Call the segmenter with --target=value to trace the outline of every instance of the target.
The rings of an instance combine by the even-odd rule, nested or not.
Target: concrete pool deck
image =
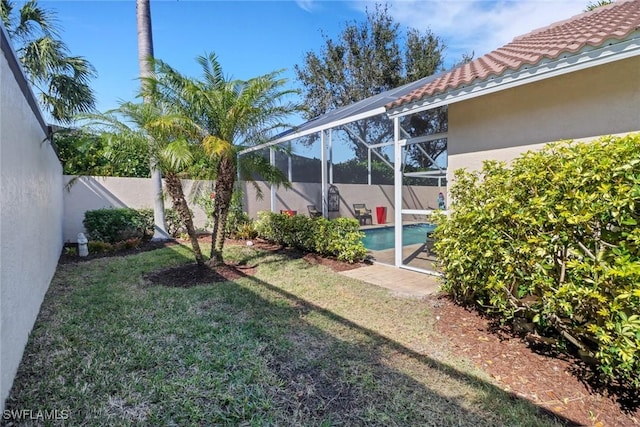
[[[439,277],[379,263],[374,264],[361,267],[351,270],[349,270],[339,273],[345,276],[363,281],[378,286],[388,289],[396,295],[410,297],[424,297],[436,292],[440,286]]]
[[[439,277],[425,273],[414,271],[408,269],[395,267],[395,251],[393,248],[379,251],[368,250],[374,264],[340,273],[346,276],[361,280],[368,283],[388,289],[399,295],[414,297],[423,297],[435,293],[440,286]],[[403,246],[403,264],[409,267],[425,270],[437,271],[436,257],[425,250],[425,243]],[[388,227],[393,227],[393,224],[377,224],[361,227],[361,230]],[[408,222],[403,225],[414,224],[417,222]]]

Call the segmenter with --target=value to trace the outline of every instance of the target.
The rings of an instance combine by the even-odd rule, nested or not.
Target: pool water
[[[370,250],[382,250],[394,248],[395,242],[394,227],[385,227],[381,228],[362,230],[366,235],[362,240],[365,247]],[[427,232],[435,230],[435,225],[429,224],[411,224],[403,226],[403,246],[415,244],[420,244],[425,243]]]

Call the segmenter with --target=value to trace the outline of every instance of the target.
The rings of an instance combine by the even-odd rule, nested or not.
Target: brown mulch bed
[[[219,266],[214,270],[193,263],[157,271],[150,274],[145,277],[151,284],[186,288],[205,283],[228,281],[232,281],[242,277],[253,276],[256,271],[256,266],[251,266],[229,263]],[[343,271],[358,268],[364,264],[351,264],[311,253],[305,253],[260,240],[252,240],[252,247],[274,252],[283,253],[292,258],[302,258],[310,264],[317,265],[324,265],[335,271]],[[145,241],[139,247],[112,252],[90,254],[85,257],[69,254],[64,250],[60,257],[59,263],[63,264],[88,261],[92,259],[119,256],[125,256],[180,244],[189,245],[189,242],[175,241]],[[245,246],[247,241],[239,240],[227,240],[226,244]],[[209,242],[211,237],[203,237],[198,240]],[[69,247],[76,247],[70,243]]]
[[[509,329],[498,324],[490,318],[456,304],[446,294],[430,298],[434,313],[437,317],[437,328],[440,334],[447,339],[454,353],[471,361],[479,368],[491,376],[501,387],[517,396],[528,400],[579,425],[604,427],[640,425],[640,394],[630,395],[623,390],[616,390],[597,383],[592,373],[581,360],[566,353],[555,352],[548,347],[537,347]]]
[[[437,319],[437,329],[453,353],[472,362],[480,369],[488,374],[502,388],[568,420],[569,424],[602,427],[640,425],[640,395],[599,385],[581,361],[570,355],[551,351],[547,348],[537,348],[509,329],[501,326],[490,318],[456,304],[447,295],[435,295],[425,299]],[[169,286],[188,287],[204,283],[234,280],[255,274],[257,266],[226,264],[213,270],[199,267],[194,263],[155,272],[146,277],[152,284]],[[350,264],[312,254],[307,254],[259,241],[253,241],[253,247],[286,254],[293,258],[302,258],[312,264],[323,264],[337,272],[360,267],[364,264]],[[137,248],[110,254],[96,254],[83,258],[62,254],[60,263],[76,262],[108,256],[122,256],[182,243],[178,242],[148,242]],[[228,240],[228,244],[246,245],[245,241]]]

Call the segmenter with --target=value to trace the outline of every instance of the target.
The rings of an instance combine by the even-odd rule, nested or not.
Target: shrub
[[[85,217],[83,223],[91,240],[97,240],[110,243],[113,243],[131,238],[142,238],[148,236],[148,223],[143,214],[134,209],[128,208],[117,208],[115,209],[105,209],[93,210],[85,212]]]
[[[114,251],[114,245],[108,242],[92,240],[88,242],[87,246],[89,254],[94,254],[105,253]]]
[[[334,256],[339,260],[351,263],[361,261],[366,257],[367,251],[361,240],[364,234],[359,231],[359,225],[357,220],[349,218],[340,218],[333,220],[322,218],[312,219],[302,215],[290,215],[265,212],[260,212],[255,225],[255,229],[259,237],[275,243],[309,252],[313,252],[328,256]]]
[[[252,222],[248,222],[239,226],[235,234],[235,237],[239,239],[246,239],[244,240],[252,239],[256,237],[257,237],[257,233]]]
[[[476,304],[500,314],[506,321],[520,315],[535,324],[539,332],[553,331],[596,359],[602,373],[610,378],[639,387],[640,355],[640,163],[640,135],[630,135],[622,138],[606,137],[590,143],[554,143],[537,152],[529,152],[514,160],[510,168],[499,162],[486,162],[480,172],[456,171],[452,189],[452,214],[448,219],[441,217],[435,233],[437,250],[445,278],[444,288],[460,300]]]
[[[172,209],[165,209],[165,220],[166,230],[169,235],[173,237],[178,237],[184,228],[180,218],[176,210]],[[137,209],[144,218],[145,230],[145,236],[153,237],[155,224],[154,217],[154,213],[153,209]]]
[[[229,210],[225,227],[225,234],[227,237],[244,238],[251,238],[256,236],[252,229],[251,219],[246,212],[243,211],[242,200],[243,194],[239,189],[235,189],[232,195],[229,206]],[[205,214],[207,221],[204,227],[210,229],[213,227],[213,217],[215,206],[215,193],[211,192],[206,192],[195,198],[195,202],[201,207]],[[242,237],[247,235],[252,237]]]

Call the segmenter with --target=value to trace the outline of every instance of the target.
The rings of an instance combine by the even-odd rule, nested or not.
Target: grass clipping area
[[[227,258],[257,268],[254,276],[190,287],[153,286],[144,276],[166,268],[192,262],[189,250],[179,245],[133,255],[60,265],[44,302],[5,409],[58,410],[69,416],[63,423],[70,425],[293,425],[315,426],[344,425],[434,425],[494,425],[542,426],[557,423],[534,406],[503,392],[465,362],[457,362],[436,337],[429,307],[423,300],[397,297],[387,291],[334,273],[324,266],[249,247],[228,246]]]

